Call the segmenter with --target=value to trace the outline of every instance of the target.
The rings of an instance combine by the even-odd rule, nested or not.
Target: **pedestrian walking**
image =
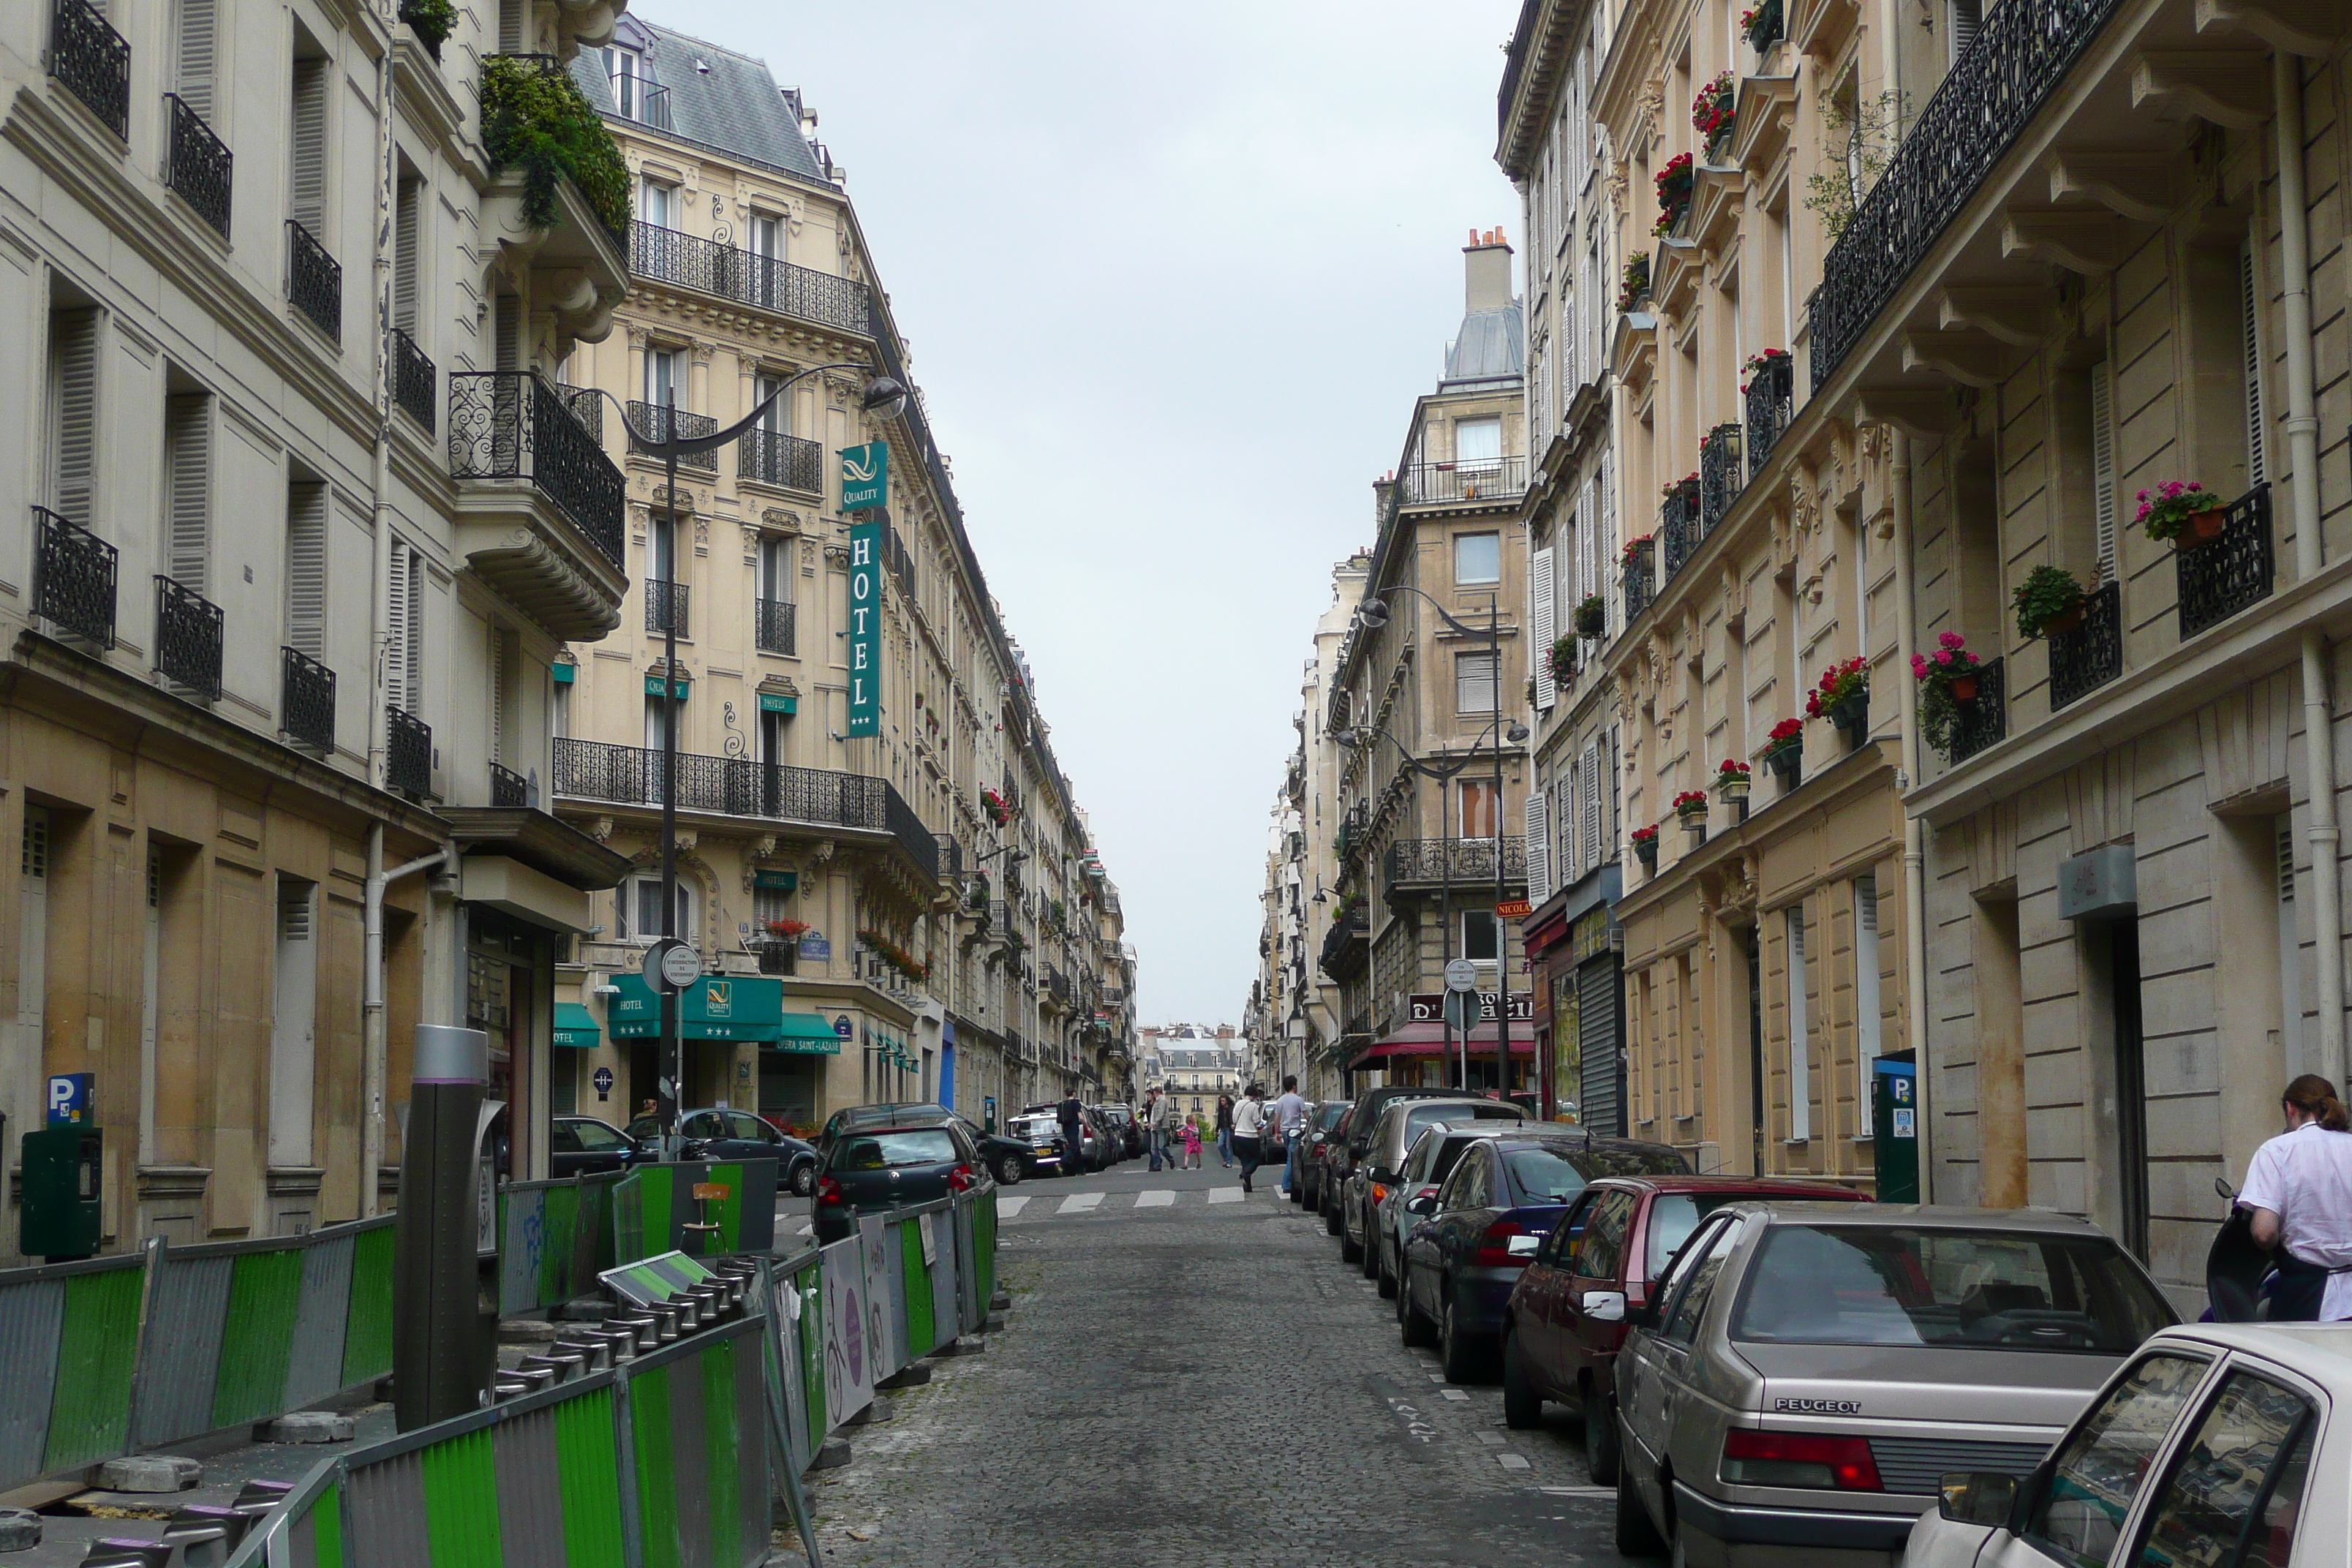
[[[1224,1167],[1230,1169],[1234,1164],[1233,1127],[1234,1113],[1234,1100],[1230,1094],[1220,1094],[1217,1106],[1215,1128],[1217,1146]]]
[[[1287,1198],[1293,1194],[1297,1180],[1297,1162],[1304,1141],[1301,1135],[1307,1117],[1307,1102],[1297,1092],[1297,1078],[1290,1074],[1283,1079],[1283,1093],[1275,1100],[1271,1109],[1271,1120],[1281,1137],[1284,1172],[1280,1185],[1281,1194]]]
[[[1185,1158],[1184,1168],[1196,1170],[1202,1168],[1202,1142],[1198,1115],[1187,1115],[1183,1129],[1183,1143]]]
[[[1244,1100],[1234,1108],[1233,1143],[1240,1163],[1242,1190],[1246,1194],[1253,1192],[1253,1176],[1263,1161],[1265,1136],[1267,1125],[1263,1086],[1254,1083],[1247,1088]]]
[[[1163,1160],[1171,1170],[1177,1168],[1177,1144],[1180,1137],[1178,1107],[1174,1096],[1162,1089],[1154,1106],[1150,1121],[1151,1170],[1156,1172],[1161,1169]]]
[[[1057,1115],[1066,1149],[1063,1168],[1066,1173],[1074,1173],[1082,1167],[1084,1163],[1084,1145],[1081,1131],[1082,1106],[1074,1089],[1057,1108]]]
[[[2252,1156],[2237,1202],[2250,1210],[2252,1239],[2273,1253],[2278,1277],[2268,1314],[2271,1321],[2336,1321],[2352,1319],[2352,1120],[2331,1081],[2307,1073],[2291,1081],[2281,1097],[2285,1131],[2263,1143]]]

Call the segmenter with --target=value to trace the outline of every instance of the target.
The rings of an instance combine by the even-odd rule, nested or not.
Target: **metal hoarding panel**
[[[628,1430],[633,1447],[632,1479],[636,1500],[638,1559],[646,1568],[678,1568],[681,1562],[677,1550],[677,1497],[674,1480],[677,1461],[670,1411],[673,1366],[668,1363],[641,1367],[633,1363],[625,1380],[628,1396]]]
[[[116,1268],[75,1273],[64,1279],[63,1304],[44,1469],[58,1471],[119,1456],[126,1451],[133,1373],[136,1367],[140,1313],[146,1283],[145,1258],[135,1255]]]
[[[344,1568],[341,1489],[331,1482],[310,1506],[303,1509],[291,1520],[286,1533],[291,1568]]]
[[[905,1344],[925,1348],[933,1345],[934,1327],[930,1279],[923,1259],[919,1229],[910,1217],[898,1222],[902,1275],[900,1280],[904,1307],[900,1321]]]
[[[478,1428],[459,1433],[420,1449],[426,1530],[434,1568],[499,1568],[504,1560],[504,1543],[500,1535],[493,1432]]]
[[[297,1244],[239,1254],[235,1257],[210,1426],[220,1429],[282,1413],[302,1282],[304,1248]]]
[[[131,1436],[135,1446],[152,1447],[211,1431],[215,1377],[227,1312],[235,1257],[226,1255],[182,1256],[165,1247],[154,1260],[146,1328],[141,1342]]]
[[[793,1463],[803,1472],[814,1458],[824,1419],[821,1323],[822,1300],[820,1264],[814,1262],[786,1280],[799,1301],[799,1310],[787,1318],[786,1347],[793,1362],[789,1386],[798,1398],[792,1408],[793,1422]]]
[[[959,1291],[959,1317],[963,1332],[977,1331],[985,1325],[985,1307],[977,1298],[978,1271],[975,1252],[975,1215],[980,1198],[978,1194],[966,1194],[956,1199],[953,1213]]]
[[[960,1331],[959,1316],[961,1295],[957,1276],[951,1211],[943,1211],[919,1216],[916,1226],[928,1233],[927,1242],[931,1257],[929,1272],[934,1316],[934,1350],[953,1342]]]
[[[350,1293],[340,1383],[346,1388],[389,1374],[392,1366],[393,1275],[394,1250],[394,1222],[390,1217],[354,1227]]]
[[[898,1328],[899,1321],[892,1304],[897,1297],[891,1277],[898,1242],[884,1215],[876,1213],[858,1215],[857,1243],[866,1320],[866,1342],[872,1380],[877,1383],[896,1373],[907,1363],[906,1346]]]
[[[296,1410],[336,1394],[341,1388],[355,1237],[347,1234],[315,1237],[303,1250],[298,1309],[281,1398],[282,1409]]]
[[[502,1316],[520,1314],[538,1306],[541,1247],[545,1238],[546,1191],[537,1184],[510,1184],[499,1191],[500,1214],[499,1290],[499,1310]]]
[[[622,1469],[616,1432],[617,1403],[613,1389],[604,1386],[560,1404],[551,1412],[562,1499],[562,1542],[568,1568],[622,1568],[625,1560],[622,1503],[618,1489],[631,1481]]]
[[[672,1367],[670,1381],[670,1432],[676,1463],[666,1481],[677,1492],[675,1512],[678,1561],[688,1568],[712,1568],[723,1559],[713,1549],[725,1531],[717,1521],[733,1518],[734,1490],[731,1442],[723,1448],[713,1443],[713,1415],[709,1388],[713,1363],[723,1363],[731,1353],[730,1345],[705,1342],[693,1357]]]
[[[376,1463],[352,1463],[347,1476],[352,1568],[436,1568],[428,1530],[423,1450],[418,1448]]]
[[[582,1197],[577,1184],[568,1182],[549,1187],[542,1195],[543,1211],[537,1267],[533,1279],[533,1307],[552,1307],[571,1299],[572,1279],[573,1237],[578,1227]]]
[[[758,1339],[736,1340],[730,1363],[740,1517],[737,1552],[730,1561],[751,1568],[768,1557],[773,1511],[774,1480],[772,1472],[770,1430],[766,1416],[763,1348],[773,1345],[763,1326]]]
[[[823,1287],[822,1331],[824,1348],[824,1399],[821,1424],[813,1430],[813,1440],[872,1401],[872,1375],[867,1346],[863,1268],[856,1238],[845,1238],[822,1248],[820,1276]]]
[[[491,1431],[499,1534],[508,1568],[567,1568],[563,1525],[564,1504],[553,1408],[531,1411],[500,1424]]]
[[[40,1279],[0,1285],[0,1365],[8,1371],[0,1380],[0,1489],[10,1488],[40,1476],[47,1448],[47,1427],[53,1403],[65,1290],[62,1279]]]

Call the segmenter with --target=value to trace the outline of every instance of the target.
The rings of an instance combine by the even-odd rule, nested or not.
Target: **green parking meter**
[[[95,1256],[100,1249],[102,1226],[102,1133],[94,1126],[58,1125],[29,1131],[23,1136],[20,1224],[20,1251],[55,1263]]]
[[[1917,1103],[1915,1063],[1903,1058],[1882,1057],[1874,1063],[1873,1125],[1877,1201],[1887,1203],[1918,1203],[1921,1196],[1918,1153]]]

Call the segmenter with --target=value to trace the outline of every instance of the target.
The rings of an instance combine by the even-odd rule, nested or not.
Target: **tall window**
[[[1455,654],[1455,674],[1457,692],[1457,711],[1465,714],[1493,713],[1497,710],[1496,655],[1490,651],[1465,651]]]
[[[214,91],[216,59],[217,25],[215,0],[177,0],[173,17],[175,51],[173,61],[173,90],[191,110],[207,121],[214,120]]]
[[[327,121],[331,76],[328,61],[320,55],[295,58],[292,65],[289,164],[289,216],[316,240],[324,241]],[[302,38],[299,46],[315,47]]]
[[[95,467],[99,322],[96,310],[82,308],[54,309],[50,315],[49,415],[52,471],[48,495],[57,513],[83,527],[92,526]]]
[[[286,554],[286,645],[313,658],[323,658],[326,593],[328,487],[322,482],[300,480],[289,486],[287,515]]]
[[[772,433],[789,433],[791,427],[790,419],[789,397],[780,396],[765,405],[759,418],[758,428]],[[754,378],[754,404],[764,401],[776,392],[782,378],[774,375],[762,374]]]
[[[211,398],[202,391],[176,391],[166,396],[164,423],[165,509],[164,556],[171,579],[199,595],[206,592],[209,563],[209,500],[212,468]]]
[[[1790,1043],[1789,1096],[1790,1103],[1790,1140],[1801,1142],[1810,1139],[1810,1051],[1804,910],[1801,903],[1784,910],[1787,944],[1787,1005]]]
[[[629,48],[616,47],[604,49],[604,53],[616,110],[623,118],[639,120],[645,83],[644,63],[638,52]]]
[[[1956,64],[1975,38],[1981,23],[1982,0],[1948,0],[1947,30],[1949,63]]]
[[[1496,963],[1498,959],[1499,921],[1493,910],[1469,910],[1462,913],[1462,952],[1464,956],[1475,963]]]
[[[671,403],[674,391],[678,391],[680,379],[677,375],[679,352],[674,349],[648,348],[645,355],[645,402],[657,409]]]
[[[1859,1086],[1864,1103],[1868,1103],[1874,1063],[1881,1053],[1881,1011],[1877,902],[1874,877],[1857,878],[1853,885],[1856,929],[1855,953],[1855,997],[1858,1054],[1861,1076]]]
[[[423,604],[426,575],[423,555],[402,542],[394,541],[388,589],[390,599],[387,683],[392,705],[415,715],[422,705]]]
[[[793,540],[782,535],[766,535],[761,538],[758,550],[760,598],[770,603],[790,603],[793,598]]]
[[[1482,417],[1458,420],[1454,424],[1454,458],[1457,465],[1492,465],[1499,462],[1502,456],[1501,441],[1502,434],[1500,417]]]
[[[1454,582],[1464,585],[1499,584],[1501,573],[1500,534],[1493,532],[1459,534],[1454,537]]]
[[[665,511],[651,514],[649,519],[646,575],[649,584],[675,581],[676,563],[674,522],[670,514]]]
[[[2113,378],[2111,363],[2104,361],[2092,367],[2089,379],[2094,497],[2095,544],[2098,579],[2101,584],[2116,579],[2116,479],[2114,447],[2113,416]]]
[[[2273,819],[2275,862],[2277,942],[2282,1013],[2282,1039],[2284,1065],[2289,1073],[2303,1071],[2305,1059],[2302,1047],[2303,1001],[2300,971],[2300,935],[2294,902],[2295,879],[2294,849],[2291,815],[2282,814]]]
[[[625,941],[648,941],[662,935],[662,882],[658,877],[642,877],[625,883],[617,891],[622,939]],[[682,879],[677,885],[675,934],[691,941],[695,933],[693,889]]]
[[[641,181],[638,217],[646,224],[666,228],[671,227],[676,201],[676,193],[672,186],[647,177]]]
[[[2241,249],[2239,263],[2241,335],[2245,395],[2247,434],[2247,477],[2250,487],[2263,483],[2267,478],[2266,449],[2266,426],[2263,384],[2263,360],[2261,310],[2262,281],[2258,257],[2251,242]]]
[[[278,881],[275,993],[272,1023],[268,1146],[270,1164],[299,1167],[311,1164],[317,981],[317,945],[314,937],[316,884],[282,876]]]
[[[1496,837],[1499,816],[1499,799],[1493,781],[1465,781],[1457,782],[1456,790],[1459,802],[1458,832],[1465,838],[1485,839]]]
[[[755,213],[750,220],[749,236],[752,253],[768,259],[781,261],[785,258],[788,221],[782,217]]]
[[[393,301],[394,325],[415,338],[418,329],[419,278],[423,180],[404,171],[397,184],[394,207]]]

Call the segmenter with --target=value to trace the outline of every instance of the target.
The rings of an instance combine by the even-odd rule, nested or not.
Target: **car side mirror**
[[[1420,1194],[1408,1199],[1404,1206],[1407,1213],[1419,1216],[1427,1216],[1436,1212],[1437,1200],[1434,1194]]]
[[[1373,1181],[1384,1184],[1392,1184],[1396,1179],[1395,1173],[1387,1167],[1376,1164],[1369,1168],[1369,1174]]]
[[[1627,1316],[1627,1297],[1622,1291],[1594,1291],[1587,1294],[1582,1300],[1581,1309],[1585,1316],[1596,1321],[1608,1322],[1623,1322]]]
[[[1949,1521],[1991,1528],[2008,1525],[2019,1491],[2019,1478],[2007,1474],[1971,1472],[1945,1474],[1939,1481],[1938,1514]]]

